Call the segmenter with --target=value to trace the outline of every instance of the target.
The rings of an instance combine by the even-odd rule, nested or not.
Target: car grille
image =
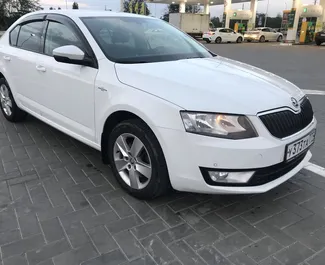
[[[298,132],[308,126],[312,122],[313,118],[313,111],[312,106],[308,98],[305,97],[301,103],[301,112],[297,114],[293,113],[292,111],[286,110],[269,114],[261,115],[260,118],[266,127],[272,135],[278,138],[283,138],[289,136]]]

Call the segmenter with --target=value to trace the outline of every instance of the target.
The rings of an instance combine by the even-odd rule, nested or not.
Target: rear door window
[[[41,51],[41,41],[43,32],[44,22],[42,21],[35,21],[22,25],[20,30],[17,43],[17,47],[23,49],[34,52],[40,53]]]

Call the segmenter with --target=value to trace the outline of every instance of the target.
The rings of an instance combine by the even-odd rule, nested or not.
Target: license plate
[[[293,143],[287,145],[286,148],[285,160],[289,160],[297,156],[303,152],[307,149],[313,144],[315,140],[316,130],[313,130],[307,135]]]
[[[321,34],[321,36],[325,36],[325,34]]]

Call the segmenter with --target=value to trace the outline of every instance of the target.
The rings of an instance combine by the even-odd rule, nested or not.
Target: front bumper
[[[234,185],[232,186],[220,184],[211,185],[204,178],[204,169],[221,169],[237,171],[253,171],[266,169],[264,173],[269,169],[271,173],[276,170],[276,166],[283,163],[285,150],[286,145],[299,139],[316,128],[317,122],[315,118],[308,126],[301,131],[291,136],[284,139],[278,139],[272,136],[258,119],[258,117],[252,117],[252,121],[260,136],[255,138],[242,140],[231,140],[202,136],[185,132],[163,128],[159,128],[159,132],[163,139],[162,145],[168,167],[171,183],[174,189],[181,191],[212,194],[243,194],[262,193],[272,189],[291,178],[303,168],[308,162],[312,155],[310,151],[306,151],[303,157],[287,170],[280,172],[277,176],[261,182],[254,185]]]

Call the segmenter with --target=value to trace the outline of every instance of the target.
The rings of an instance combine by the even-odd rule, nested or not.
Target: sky
[[[292,5],[292,0],[262,0],[258,3],[257,12],[266,13],[267,7],[268,6],[268,14],[271,16],[275,16],[279,13],[288,8],[290,9]],[[104,10],[106,5],[106,9],[112,9],[112,11],[119,11],[120,4],[120,0],[76,0],[79,5],[79,9],[87,9]],[[46,9],[50,7],[54,7],[55,8],[60,7],[64,10],[66,7],[66,2],[69,10],[72,6],[73,1],[69,0],[40,0],[41,5]],[[163,4],[158,4],[148,3],[148,6],[152,15],[156,17],[160,17],[166,9],[167,5]],[[222,16],[223,9],[223,5],[218,6],[211,6],[210,11],[211,17],[215,16],[219,17]],[[243,4],[232,4],[232,9],[243,9]],[[315,0],[302,0],[302,4],[314,4]],[[250,3],[244,3],[244,8],[245,10],[250,8]]]

